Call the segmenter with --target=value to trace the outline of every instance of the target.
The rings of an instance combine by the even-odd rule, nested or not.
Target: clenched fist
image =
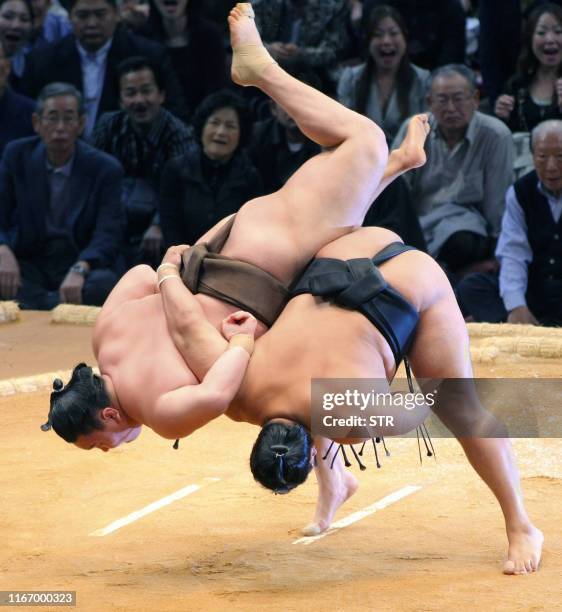
[[[222,333],[225,339],[229,340],[234,336],[238,334],[244,334],[254,336],[258,320],[249,313],[244,311],[238,311],[231,314],[223,320],[221,325]]]

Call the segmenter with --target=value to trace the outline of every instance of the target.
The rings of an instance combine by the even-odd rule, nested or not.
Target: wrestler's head
[[[316,452],[311,435],[305,427],[293,421],[286,419],[273,419],[265,424],[258,436],[252,450],[250,458],[250,467],[255,480],[277,494],[285,494],[304,482],[312,468],[314,456]]]
[[[121,410],[111,406],[111,399],[103,379],[93,373],[92,368],[81,362],[74,369],[69,383],[64,388],[61,379],[55,380],[50,400],[50,409],[48,421],[41,427],[45,431],[52,429],[67,442],[75,444],[79,448],[86,450],[97,448],[105,452],[125,442],[130,442],[140,435],[141,426],[135,426]]]

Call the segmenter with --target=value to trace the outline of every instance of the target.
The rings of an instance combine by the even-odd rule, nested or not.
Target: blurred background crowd
[[[135,264],[157,265],[165,249],[172,244],[192,244],[215,223],[253,198],[276,190],[320,148],[306,138],[285,111],[254,88],[239,88],[231,82],[227,17],[234,0],[0,0],[0,299],[17,299],[22,308],[49,309],[61,302],[101,305],[119,278]],[[409,116],[429,111],[432,130],[426,144],[427,164],[395,181],[373,204],[364,222],[395,230],[405,242],[431,254],[447,272],[466,320],[561,325],[562,313],[562,1],[501,0],[253,0],[260,35],[274,59],[290,73],[373,120],[384,130],[390,149],[401,144]]]

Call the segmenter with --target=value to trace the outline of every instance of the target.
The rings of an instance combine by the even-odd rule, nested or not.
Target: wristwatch
[[[88,276],[88,269],[82,264],[78,262],[74,264],[73,264],[71,268],[70,269],[71,272],[76,273],[84,277]]]

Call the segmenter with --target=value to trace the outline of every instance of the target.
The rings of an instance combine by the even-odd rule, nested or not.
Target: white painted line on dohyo
[[[205,484],[195,484],[189,485],[126,516],[113,522],[106,527],[95,531],[89,534],[90,536],[101,537],[105,536],[145,516],[158,510],[163,507],[181,499],[199,490],[208,484],[220,481],[220,478],[204,478]]]
[[[308,545],[335,532],[356,522],[380,510],[421,489],[421,486],[413,485],[408,485],[372,504],[332,524],[330,528],[317,536],[305,537],[300,538],[294,541],[293,544],[301,544]]]

